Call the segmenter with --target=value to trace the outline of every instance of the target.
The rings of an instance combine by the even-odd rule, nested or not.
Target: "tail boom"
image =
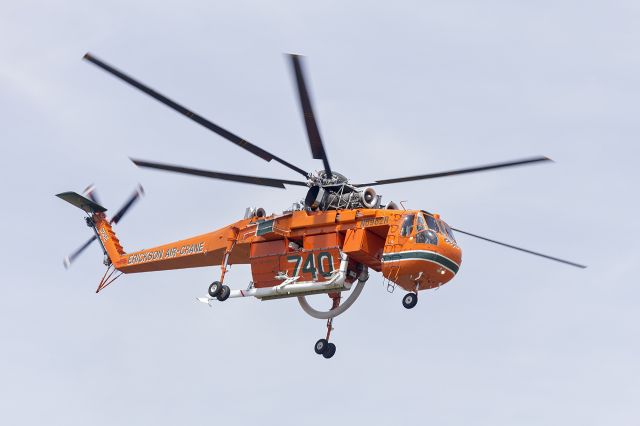
[[[134,273],[220,265],[231,242],[235,241],[237,233],[232,225],[219,230],[182,240],[131,253],[117,253],[117,261],[112,258],[115,268],[124,273]],[[230,264],[249,263],[249,252],[248,245],[242,244],[235,247],[228,260]]]

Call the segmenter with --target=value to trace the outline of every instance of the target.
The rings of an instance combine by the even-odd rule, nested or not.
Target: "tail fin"
[[[97,203],[79,194],[74,192],[65,192],[56,195],[56,196],[81,209],[89,214],[96,213],[103,213],[108,210]]]
[[[107,209],[95,202],[81,195],[74,192],[65,192],[56,195],[60,198],[79,208],[84,211],[89,215],[86,219],[87,225],[93,228],[96,236],[102,247],[106,257],[105,264],[116,264],[125,253],[111,226],[110,222],[106,217],[105,213]]]
[[[125,253],[125,252],[114,232],[110,222],[106,217],[104,213],[94,213],[91,218],[93,226],[106,253],[112,263],[117,265],[118,262]]]

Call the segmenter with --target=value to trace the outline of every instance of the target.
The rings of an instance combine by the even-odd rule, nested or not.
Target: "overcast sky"
[[[436,425],[637,425],[640,418],[638,263],[640,253],[637,188],[640,96],[640,7],[637,1],[426,1],[386,3],[326,1],[312,8],[304,2],[110,1],[0,1],[0,177],[4,183],[0,251],[3,278],[0,287],[0,421],[10,425],[217,424],[295,425],[425,423]],[[391,178],[539,155],[549,155],[556,163],[380,187],[384,199],[439,213],[454,227],[590,265],[584,271],[458,235],[464,261],[458,277],[439,290],[421,293],[419,305],[409,312],[401,306],[402,290],[388,295],[380,275],[373,275],[356,306],[335,321],[336,355],[330,361],[313,354],[313,343],[325,333],[325,322],[306,317],[294,299],[265,302],[235,299],[209,308],[194,301],[220,273],[213,268],[125,276],[99,295],[93,294],[103,270],[100,248],[92,247],[66,272],[61,260],[91,235],[79,212],[53,195],[95,183],[104,204],[115,211],[139,182],[148,194],[115,230],[125,249],[131,251],[210,231],[241,218],[247,205],[279,213],[304,195],[303,187],[280,190],[137,169],[128,156],[222,171],[295,179],[293,171],[250,155],[80,59],[87,50],[232,131],[306,169],[321,169],[321,161],[312,161],[284,53],[306,54],[311,90],[331,166],[355,181]],[[234,288],[245,288],[250,278],[249,266],[234,266],[226,280]],[[315,297],[316,307],[328,307],[328,297]]]

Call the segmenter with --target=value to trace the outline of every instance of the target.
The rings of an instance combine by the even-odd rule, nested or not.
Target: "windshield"
[[[425,212],[425,216],[428,228],[434,232],[438,233],[444,236],[449,240],[454,243],[456,242],[453,232],[449,226],[443,221],[439,219],[437,219],[430,215]]]
[[[436,220],[432,216],[428,215],[427,214],[426,218],[428,225],[429,229],[430,229],[436,232],[440,232],[439,228],[438,228]]]
[[[416,243],[419,243],[437,245],[438,239],[436,234],[433,230],[428,227],[427,223],[424,218],[423,215],[419,215],[418,218],[416,228],[416,237],[415,239]]]

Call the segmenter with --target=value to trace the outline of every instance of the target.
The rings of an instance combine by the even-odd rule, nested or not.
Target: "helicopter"
[[[454,232],[579,268],[584,265],[498,241],[450,226],[435,212],[400,208],[395,202],[382,203],[382,196],[373,188],[383,185],[466,174],[552,161],[547,157],[541,156],[448,171],[360,183],[353,183],[345,176],[332,169],[320,133],[307,86],[303,58],[293,54],[287,55],[293,74],[299,102],[313,159],[322,160],[323,170],[309,172],[215,124],[87,52],[84,59],[243,149],[269,162],[274,161],[301,175],[298,181],[227,173],[136,159],[130,159],[138,167],[281,189],[291,186],[307,187],[306,196],[281,213],[268,215],[263,208],[248,207],[242,219],[211,232],[133,252],[125,252],[113,228],[145,192],[138,187],[110,220],[91,186],[81,193],[65,192],[56,195],[84,211],[86,224],[93,230],[93,236],[63,262],[67,268],[93,241],[98,241],[103,252],[106,270],[95,292],[100,292],[123,274],[213,266],[220,266],[219,277],[208,286],[206,296],[196,299],[210,306],[229,299],[250,297],[265,301],[296,297],[305,314],[326,321],[326,334],[313,345],[315,353],[329,359],[336,353],[336,346],[331,340],[334,318],[343,313],[359,298],[371,271],[381,273],[389,293],[399,287],[405,291],[402,303],[407,310],[416,307],[419,291],[437,288],[451,281],[459,271],[462,261],[462,251]],[[231,265],[247,264],[251,267],[252,279],[245,288],[231,289],[225,279]],[[331,300],[331,309],[318,311],[309,304],[307,296],[326,293]]]

